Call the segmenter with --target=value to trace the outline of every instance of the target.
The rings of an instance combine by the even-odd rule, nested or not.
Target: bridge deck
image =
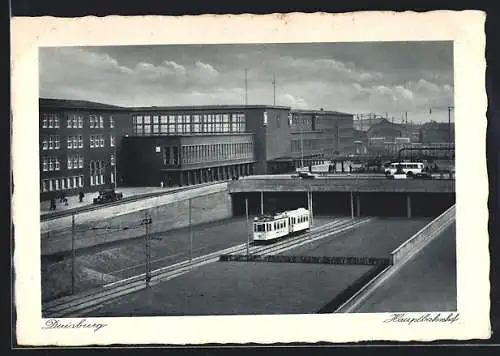
[[[324,177],[312,179],[298,179],[290,178],[286,179],[276,178],[243,179],[229,182],[229,193],[257,192],[304,192],[308,191],[321,192],[391,192],[395,193],[399,192],[406,193],[455,193],[455,180],[449,179],[424,180],[414,179],[395,180],[383,178],[379,179],[360,177],[346,177],[338,178]]]

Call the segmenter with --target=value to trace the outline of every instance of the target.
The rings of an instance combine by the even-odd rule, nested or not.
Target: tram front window
[[[256,224],[255,227],[255,231],[258,232],[265,232],[265,224]]]

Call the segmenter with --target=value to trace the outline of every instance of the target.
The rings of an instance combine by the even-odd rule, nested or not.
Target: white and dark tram
[[[260,216],[261,217],[255,217],[253,223],[253,241],[258,242],[268,242],[299,232],[307,230],[310,228],[309,212],[306,208],[298,208],[298,209],[282,212],[277,214]]]

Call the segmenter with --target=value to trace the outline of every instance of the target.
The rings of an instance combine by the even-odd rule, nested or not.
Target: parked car
[[[309,179],[317,177],[313,174],[309,172],[299,172],[298,174],[300,178]]]
[[[294,174],[290,177],[294,178],[298,178],[309,179],[314,178],[317,176],[309,172],[299,172],[296,174]]]
[[[114,189],[107,189],[105,190],[99,191],[99,193],[98,197],[94,198],[93,201],[94,204],[102,204],[112,202],[123,199],[123,194],[115,191]]]
[[[426,172],[420,172],[422,173],[417,173],[412,177],[415,179],[433,179],[432,175],[430,173]]]

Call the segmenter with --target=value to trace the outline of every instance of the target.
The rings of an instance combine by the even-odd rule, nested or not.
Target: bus
[[[408,176],[412,176],[418,173],[422,173],[424,168],[424,164],[420,162],[394,162],[390,164],[385,168],[385,173],[387,176],[391,176],[395,174],[399,170],[401,171]]]

